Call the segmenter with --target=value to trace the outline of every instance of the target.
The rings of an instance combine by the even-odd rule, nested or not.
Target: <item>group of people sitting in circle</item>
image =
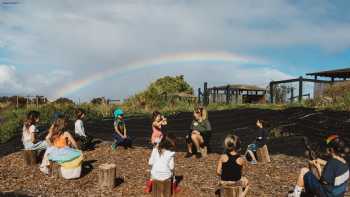
[[[92,141],[92,137],[87,134],[84,128],[83,119],[86,113],[81,109],[76,109],[75,135],[70,134],[67,127],[68,123],[67,118],[63,115],[58,115],[54,120],[48,131],[45,140],[39,141],[36,136],[38,132],[36,126],[40,120],[40,113],[36,111],[29,112],[24,123],[22,139],[24,148],[28,150],[45,150],[40,169],[43,173],[48,174],[49,170],[50,161],[58,162],[61,166],[61,173],[64,178],[69,179],[80,177],[83,155],[82,151],[91,147]],[[344,158],[345,143],[338,135],[331,135],[326,140],[327,152],[329,156],[328,161],[319,159],[310,161],[310,165],[315,166],[320,176],[319,177],[312,173],[309,168],[302,168],[295,187],[288,195],[290,197],[298,197],[303,193],[324,197],[343,197],[347,189],[349,174],[349,168],[348,164]],[[220,185],[240,184],[246,192],[250,185],[247,177],[242,176],[244,168],[248,161],[252,164],[257,164],[256,155],[256,150],[267,144],[268,134],[265,121],[257,120],[256,125],[258,129],[257,137],[254,143],[249,144],[243,155],[240,154],[241,150],[241,143],[240,139],[237,135],[231,134],[227,135],[223,142],[225,150],[219,157],[217,165],[216,173],[220,178]],[[160,112],[154,111],[152,118],[152,133],[150,142],[153,147],[148,163],[151,168],[150,175],[145,192],[151,192],[153,181],[165,181],[172,185],[175,192],[179,189],[176,186],[174,168],[175,170],[175,159],[176,139],[175,135],[165,132],[168,121]],[[186,135],[187,153],[184,158],[189,158],[195,155],[197,159],[202,157],[202,151],[204,147],[209,147],[209,142],[211,135],[211,125],[208,119],[208,113],[204,107],[197,107],[193,112],[194,119],[190,126],[190,132]],[[132,139],[128,136],[123,109],[116,109],[114,112],[114,131],[112,135],[114,142],[111,147],[114,151],[120,146],[126,148],[132,148]],[[219,196],[219,191],[215,193]]]

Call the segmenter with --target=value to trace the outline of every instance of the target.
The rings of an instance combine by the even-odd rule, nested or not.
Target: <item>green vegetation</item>
[[[349,111],[350,109],[350,83],[348,80],[347,82],[337,83],[326,88],[323,96],[316,98],[311,100],[305,101],[305,106],[320,109],[330,110],[345,111]]]
[[[195,101],[182,100],[174,99],[169,99],[166,95],[177,93],[181,93],[192,94],[193,90],[191,86],[184,80],[183,76],[179,76],[173,77],[166,76],[166,77],[161,78],[150,84],[148,88],[144,91],[130,98],[125,102],[123,106],[126,111],[138,112],[145,113],[150,112],[156,109],[162,109],[165,111],[172,111],[175,109],[182,109],[184,110],[188,108],[193,106]]]
[[[0,103],[0,143],[5,142],[20,132],[26,113],[31,110],[37,110],[41,113],[40,120],[41,124],[46,125],[51,124],[54,112],[64,112],[72,121],[74,118],[74,110],[78,107],[85,109],[87,113],[87,120],[100,120],[106,117],[111,117],[114,111],[117,107],[121,107],[125,111],[127,116],[149,116],[154,110],[158,110],[168,116],[174,114],[182,112],[192,112],[197,104],[197,100],[193,95],[193,88],[184,80],[183,76],[177,76],[175,77],[163,77],[150,84],[147,89],[130,98],[122,105],[110,104],[106,104],[101,97],[94,99],[89,103],[84,103],[78,106],[74,104],[71,100],[64,98],[58,98],[55,102],[39,104],[38,108],[35,104],[28,107],[20,105],[19,109],[16,109],[14,104],[4,103]],[[302,104],[296,103],[283,105],[283,104],[217,104],[210,104],[206,107],[211,111],[250,108],[258,109],[281,110],[293,107],[310,107],[320,109],[343,110],[350,110],[350,82],[347,82],[334,85],[326,89],[324,97],[304,101]]]

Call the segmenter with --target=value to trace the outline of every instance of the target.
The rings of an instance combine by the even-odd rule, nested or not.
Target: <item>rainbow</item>
[[[160,56],[162,57],[152,59],[135,62],[128,64],[109,68],[93,74],[82,79],[76,80],[70,83],[65,85],[56,92],[53,96],[55,98],[62,97],[73,93],[95,82],[121,73],[135,70],[154,65],[163,65],[180,63],[199,62],[221,62],[242,63],[246,63],[259,62],[259,60],[249,57],[242,56],[226,52],[198,52],[194,53],[181,53],[166,55]]]

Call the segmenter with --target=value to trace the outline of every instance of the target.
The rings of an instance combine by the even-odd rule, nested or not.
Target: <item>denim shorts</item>
[[[304,175],[304,179],[305,191],[307,194],[311,194],[319,196],[327,196],[327,195],[319,180],[316,177],[311,171],[309,171]]]

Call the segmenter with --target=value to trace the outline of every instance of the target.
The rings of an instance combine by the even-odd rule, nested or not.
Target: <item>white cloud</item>
[[[57,88],[65,82],[65,80],[71,80],[72,75],[70,71],[64,70],[52,70],[45,74],[43,74],[32,72],[21,73],[17,70],[15,66],[5,65],[0,65],[0,95],[6,94],[13,95],[17,94],[24,95],[31,94],[40,95],[45,94],[45,96],[50,96],[50,93],[54,92]]]
[[[44,94],[53,94],[56,88],[75,79],[85,78],[99,71],[112,67],[116,67],[140,60],[156,58],[166,54],[206,51],[226,51],[249,55],[250,50],[259,50],[273,48],[283,48],[303,46],[314,46],[328,52],[338,52],[350,47],[350,27],[349,22],[345,20],[346,15],[333,17],[340,11],[338,7],[328,1],[311,0],[306,2],[282,0],[250,0],[244,1],[220,0],[216,1],[208,0],[200,1],[168,0],[137,0],[75,1],[61,0],[51,1],[40,0],[36,1],[22,1],[8,10],[0,10],[0,46],[7,51],[6,61],[14,65],[33,65],[34,79],[42,83],[30,84],[35,90]],[[207,66],[202,66],[200,70],[207,70],[207,73],[218,73],[208,77],[214,83],[225,83],[234,78],[243,82],[251,83],[255,82],[261,84],[275,77],[287,78],[289,76],[275,69],[262,67],[255,69],[244,68],[231,65],[222,70],[211,69]],[[197,83],[199,80],[190,67],[182,67],[188,79]],[[68,70],[68,73],[56,73],[41,69],[52,65],[53,70]],[[161,76],[168,68],[163,68],[156,71],[153,78]],[[247,81],[243,76],[250,76],[256,80]],[[138,90],[135,85],[135,89],[124,90],[128,93]],[[131,75],[129,80],[135,80]],[[225,72],[228,68],[231,72]]]

